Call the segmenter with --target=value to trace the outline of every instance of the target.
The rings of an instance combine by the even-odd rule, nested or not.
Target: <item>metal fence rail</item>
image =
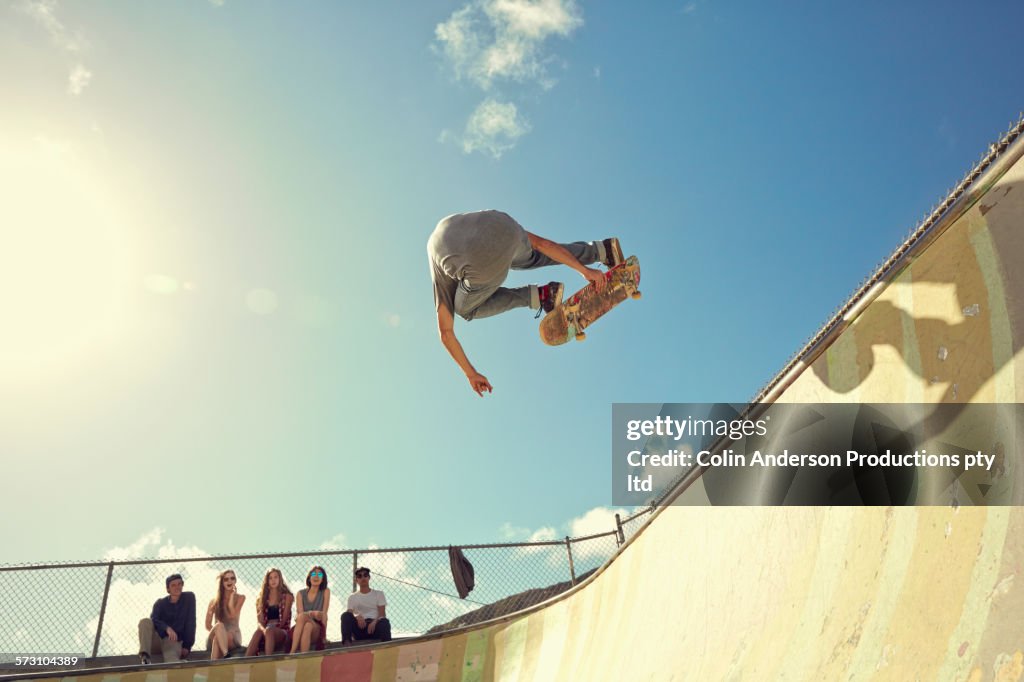
[[[646,508],[622,521],[607,532],[589,536],[537,542],[465,545],[458,546],[475,569],[475,588],[465,600],[458,597],[451,572],[447,546],[346,550],[219,556],[171,557],[120,561],[0,566],[0,588],[7,625],[0,634],[0,660],[31,654],[73,654],[89,657],[129,654],[138,652],[138,620],[149,616],[154,601],[166,595],[164,577],[181,572],[186,590],[196,594],[197,610],[196,650],[206,649],[205,617],[208,603],[216,595],[217,575],[228,568],[237,574],[238,593],[247,596],[239,624],[246,639],[256,630],[255,602],[265,574],[270,567],[279,568],[293,594],[303,587],[311,565],[325,567],[331,596],[327,632],[328,641],[340,640],[340,614],[345,610],[347,597],[354,589],[353,568],[366,565],[372,572],[371,587],[385,591],[394,636],[421,634],[430,629],[458,627],[466,614],[499,601],[501,614],[527,607],[552,594],[549,587],[563,583],[575,584],[578,578],[606,562],[624,541],[639,530],[654,508]]]

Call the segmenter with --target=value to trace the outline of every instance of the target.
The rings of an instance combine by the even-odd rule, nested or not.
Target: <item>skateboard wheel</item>
[[[631,293],[631,298],[635,300],[641,298],[643,294],[639,291],[635,291]]]
[[[576,341],[584,341],[586,338],[586,334],[583,332],[578,332],[575,337]]]

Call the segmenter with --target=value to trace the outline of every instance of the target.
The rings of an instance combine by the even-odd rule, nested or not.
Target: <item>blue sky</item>
[[[287,4],[262,2],[94,3],[17,0],[0,4],[0,187],[0,292],[8,346],[0,359],[0,443],[8,511],[0,522],[5,562],[96,557],[131,546],[153,554],[160,543],[224,552],[487,542],[603,529],[611,500],[611,405],[615,402],[743,401],[755,393],[1008,126],[1022,108],[1017,32],[1024,10],[1017,2],[970,9],[954,3],[873,3],[845,6],[727,2],[588,3],[565,0],[505,0]],[[562,242],[616,236],[642,261],[644,297],[598,323],[584,344],[545,348],[529,310],[455,326],[470,359],[494,384],[494,394],[479,400],[438,342],[424,244],[436,221],[450,213],[484,208],[505,209],[531,231]],[[510,284],[563,279],[573,291],[583,279],[561,268],[510,275]]]

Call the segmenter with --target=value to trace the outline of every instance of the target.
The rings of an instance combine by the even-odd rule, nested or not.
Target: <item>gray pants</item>
[[[152,654],[161,653],[164,662],[175,662],[181,660],[181,642],[172,642],[166,638],[160,638],[150,618],[140,619],[138,628],[139,632],[140,651]]]
[[[540,301],[537,285],[509,288],[496,285],[484,285],[476,287],[462,280],[455,295],[455,313],[466,320],[489,317],[519,307],[540,308]],[[566,249],[583,265],[589,265],[605,259],[601,242],[575,242],[561,245]],[[559,264],[558,262],[531,248],[527,248],[516,255],[511,264],[511,270],[526,270]]]

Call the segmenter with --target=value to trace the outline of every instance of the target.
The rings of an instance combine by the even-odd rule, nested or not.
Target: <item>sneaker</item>
[[[602,240],[605,254],[605,258],[603,262],[609,269],[625,261],[618,239],[614,237]]]
[[[139,652],[140,663],[143,665],[151,665],[151,658],[149,652]]]
[[[564,291],[564,284],[559,282],[551,282],[547,285],[538,287],[541,309],[546,313],[550,313],[556,306],[562,302]]]

